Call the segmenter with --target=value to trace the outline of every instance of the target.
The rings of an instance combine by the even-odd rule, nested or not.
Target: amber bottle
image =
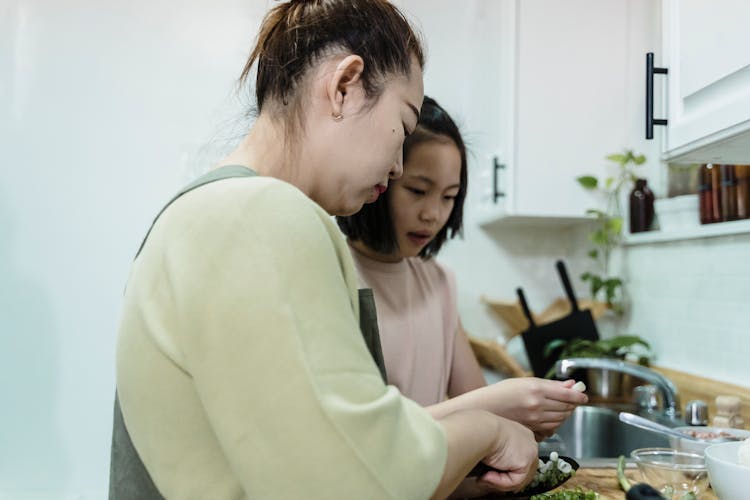
[[[735,165],[725,165],[720,165],[720,175],[721,221],[731,221],[737,219],[737,204],[738,200],[737,193],[737,177],[735,171]]]
[[[646,179],[637,179],[634,187],[630,194],[629,200],[630,216],[630,233],[642,232],[650,230],[653,222],[654,214],[654,195],[648,186]]]
[[[737,193],[737,219],[743,219],[750,218],[750,165],[736,165],[735,169],[737,180],[737,185],[736,189]]]
[[[718,165],[710,164],[711,163],[702,165],[699,171],[700,178],[699,181],[699,191],[700,219],[702,224],[721,222],[720,174]]]

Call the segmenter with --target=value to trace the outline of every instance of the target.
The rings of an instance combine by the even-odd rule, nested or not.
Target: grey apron
[[[159,492],[134,447],[124,422],[117,394],[115,392],[114,414],[111,452],[109,500],[163,500],[164,498]],[[385,382],[386,378],[385,366],[379,336],[374,298],[371,289],[359,289],[360,329],[366,344]],[[257,175],[254,171],[243,166],[231,165],[212,170],[187,186],[169,201],[155,218],[154,223],[167,207],[185,193],[204,185],[219,180],[237,177],[248,177]],[[139,249],[136,258],[140,253],[153,227],[153,223]]]

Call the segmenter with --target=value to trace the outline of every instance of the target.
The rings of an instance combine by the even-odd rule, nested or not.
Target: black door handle
[[[498,199],[505,196],[505,193],[499,190],[498,186],[499,174],[499,170],[505,168],[505,165],[500,163],[498,157],[493,157],[493,203],[497,203]]]
[[[654,119],[653,114],[653,84],[654,74],[668,74],[668,68],[654,67],[653,52],[646,53],[646,139],[653,139],[653,129],[654,125],[667,125],[668,121],[667,119]]]

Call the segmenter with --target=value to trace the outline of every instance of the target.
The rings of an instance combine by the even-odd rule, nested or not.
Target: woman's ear
[[[332,116],[337,120],[343,117],[344,102],[350,90],[360,85],[359,80],[364,68],[364,61],[359,55],[349,55],[342,59],[338,64],[334,72],[327,85],[327,96],[330,103]]]

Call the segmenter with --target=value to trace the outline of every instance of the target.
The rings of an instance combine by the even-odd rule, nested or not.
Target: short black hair
[[[419,256],[426,259],[436,255],[446,240],[462,234],[463,206],[467,191],[467,157],[465,145],[457,125],[446,111],[432,98],[425,95],[417,127],[406,139],[403,146],[403,160],[406,165],[409,155],[415,146],[432,141],[452,141],[456,146],[460,154],[461,162],[459,190],[454,200],[454,205],[448,220],[432,241],[422,249]],[[386,191],[386,195],[372,203],[364,205],[358,213],[348,216],[336,216],[337,223],[344,234],[353,241],[361,241],[368,247],[380,253],[389,254],[397,250],[397,242],[389,205],[390,191]]]

